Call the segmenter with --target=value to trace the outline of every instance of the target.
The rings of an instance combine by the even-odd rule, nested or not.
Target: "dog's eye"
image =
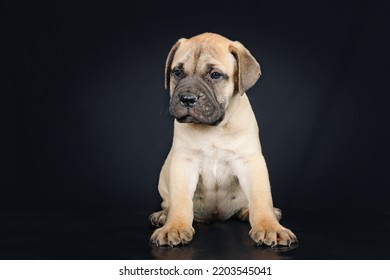
[[[178,69],[174,69],[173,72],[176,77],[181,77],[182,73],[182,70]]]
[[[210,75],[212,79],[220,79],[222,76],[222,74],[217,72],[212,72]]]

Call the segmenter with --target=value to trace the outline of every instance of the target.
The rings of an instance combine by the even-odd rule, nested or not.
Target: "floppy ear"
[[[237,66],[236,64],[235,83],[235,92],[239,92],[242,95],[250,88],[256,83],[261,74],[260,65],[256,60],[244,46],[240,42],[236,41],[229,46],[229,51],[232,53],[236,60]]]
[[[184,38],[180,39],[179,39],[171,49],[168,55],[165,66],[165,89],[169,89],[170,85],[170,81],[171,67],[174,56],[182,41],[187,40]]]

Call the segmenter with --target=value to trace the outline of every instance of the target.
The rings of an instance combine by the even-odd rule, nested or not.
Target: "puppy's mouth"
[[[188,114],[189,115],[185,115],[181,117],[178,117],[176,118],[178,122],[183,123],[202,123],[197,119],[195,118]]]
[[[176,119],[178,122],[183,123],[206,124],[204,125],[217,126],[223,119],[223,113],[218,119],[214,119],[202,118],[203,117],[198,118],[198,117],[193,115],[193,113],[191,113],[190,109],[187,109],[187,114],[181,115],[182,116],[177,116],[173,115]]]

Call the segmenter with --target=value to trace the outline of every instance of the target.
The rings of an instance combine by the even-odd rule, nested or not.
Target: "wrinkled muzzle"
[[[216,96],[213,90],[206,82],[199,78],[195,77],[186,77],[178,82],[172,93],[169,110],[172,116],[174,116],[179,122],[186,123],[192,123],[212,125],[218,125],[223,120],[224,114],[224,110],[222,105],[218,103]]]

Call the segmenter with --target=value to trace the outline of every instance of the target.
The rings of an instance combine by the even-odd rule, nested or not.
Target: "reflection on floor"
[[[280,259],[390,259],[390,244],[386,241],[390,235],[390,213],[385,212],[369,213],[365,211],[322,211],[310,209],[301,210],[285,210],[282,224],[295,232],[300,243],[290,247],[279,247],[255,246],[248,235],[249,224],[234,220],[209,224],[194,224],[196,232],[193,240],[189,245],[176,247],[157,247],[149,243],[150,236],[154,229],[148,222],[148,212],[140,213],[111,212],[99,213],[68,213],[0,215],[0,259],[57,259],[61,260],[72,259],[118,259]]]

